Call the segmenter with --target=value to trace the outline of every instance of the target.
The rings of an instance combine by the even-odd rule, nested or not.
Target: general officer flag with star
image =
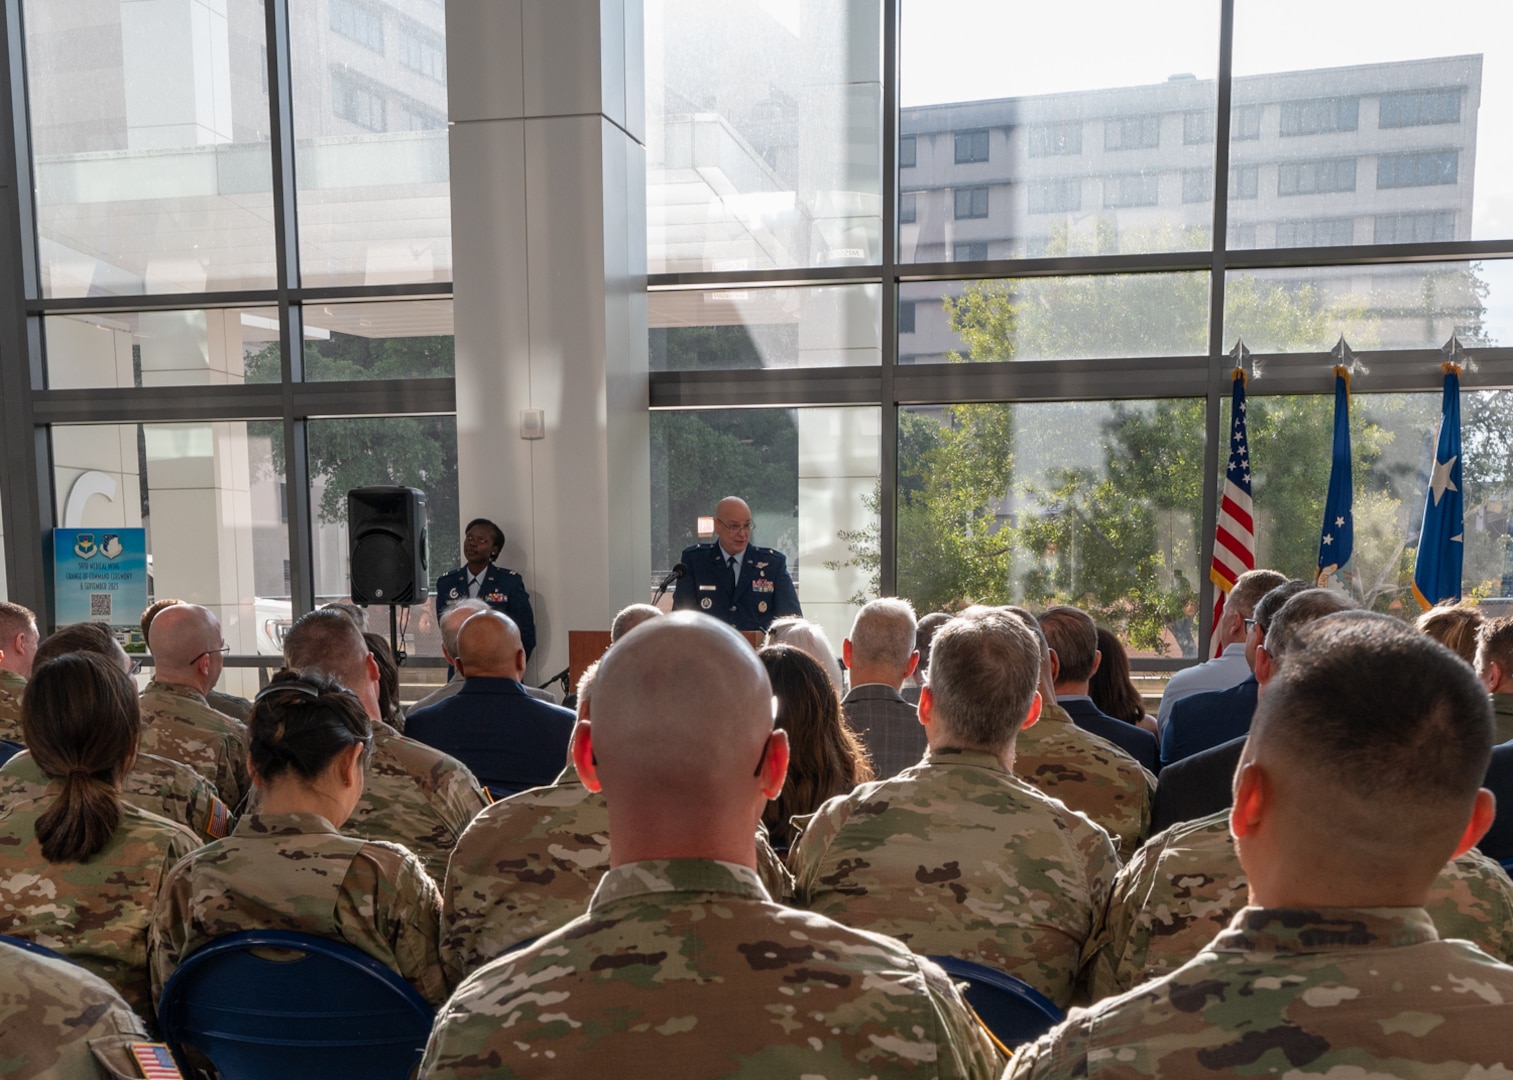
[[[1353,551],[1352,499],[1353,495],[1351,444],[1349,426],[1349,370],[1343,366],[1336,366],[1333,454],[1329,485],[1323,520],[1318,558],[1317,585],[1323,588],[1332,574],[1343,571]]]
[[[1460,366],[1447,361],[1442,367],[1444,374],[1442,417],[1430,479],[1414,571],[1413,593],[1422,607],[1428,609],[1437,603],[1460,600],[1464,546],[1459,387]]]

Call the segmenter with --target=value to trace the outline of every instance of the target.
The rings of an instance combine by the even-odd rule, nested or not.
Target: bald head
[[[750,542],[753,524],[751,510],[744,500],[733,496],[728,496],[720,500],[716,507],[714,528],[721,547],[731,555],[741,554]]]
[[[457,667],[466,678],[485,677],[520,679],[524,673],[526,660],[519,629],[512,619],[498,612],[491,610],[473,615],[464,622],[458,634]]]
[[[675,804],[711,816],[760,814],[761,799],[752,807],[753,773],[773,728],[772,689],[765,669],[748,643],[727,625],[695,613],[677,613],[644,623],[607,652],[600,663],[593,686],[590,719],[599,779],[613,810],[618,799],[635,806]]]
[[[156,677],[163,681],[195,687],[203,691],[213,686],[221,671],[223,641],[219,621],[211,611],[199,605],[181,603],[166,608],[158,614],[152,624],[152,643]]]

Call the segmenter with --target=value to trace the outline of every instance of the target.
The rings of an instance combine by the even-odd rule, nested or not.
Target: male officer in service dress
[[[447,608],[464,599],[480,599],[494,609],[508,616],[518,626],[527,658],[533,653],[536,640],[534,617],[529,595],[519,573],[493,564],[505,545],[505,533],[492,521],[480,518],[469,522],[465,530],[463,545],[464,565],[440,577],[436,583],[435,605],[438,622]]]
[[[750,507],[741,498],[727,497],[719,501],[713,521],[717,543],[689,546],[680,555],[686,573],[677,581],[673,609],[697,609],[722,620],[740,631],[766,631],[776,617],[803,615],[795,588],[787,571],[785,556],[776,550],[750,545],[753,523]]]

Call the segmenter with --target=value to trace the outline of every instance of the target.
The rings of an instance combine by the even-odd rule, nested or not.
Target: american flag
[[[145,1080],[182,1080],[182,1076],[166,1046],[162,1044],[140,1043],[132,1043],[130,1048]]]
[[[1219,510],[1210,576],[1217,588],[1210,641],[1210,656],[1218,656],[1222,650],[1219,641],[1219,625],[1227,595],[1241,574],[1255,568],[1255,546],[1250,468],[1246,419],[1245,373],[1238,365],[1233,372],[1231,423],[1231,448],[1226,469],[1225,482]],[[1237,347],[1237,353],[1244,354],[1242,345]]]

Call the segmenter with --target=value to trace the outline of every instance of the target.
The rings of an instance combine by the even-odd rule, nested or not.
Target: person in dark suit
[[[494,522],[480,518],[469,522],[465,531],[463,546],[464,565],[440,577],[436,583],[435,603],[438,622],[446,608],[463,599],[475,598],[485,601],[492,609],[508,616],[518,628],[527,658],[533,653],[536,642],[535,622],[529,594],[520,575],[511,570],[493,565],[505,545],[505,534]]]
[[[750,545],[753,523],[749,506],[740,498],[726,497],[719,502],[714,519],[715,543],[689,546],[683,550],[680,560],[686,570],[676,585],[673,606],[675,610],[701,610],[743,631],[766,631],[776,617],[803,615],[795,588],[786,568],[785,556],[773,549]]]
[[[906,599],[887,598],[870,601],[858,613],[842,649],[852,686],[841,704],[848,723],[866,747],[871,758],[875,780],[887,779],[918,763],[929,746],[925,730],[919,720],[916,706],[902,698],[900,689],[916,668],[920,657],[915,646],[916,624],[914,609]]]
[[[1101,659],[1097,644],[1097,626],[1088,614],[1074,607],[1062,605],[1047,609],[1040,617],[1040,624],[1051,650],[1052,673],[1058,702],[1077,726],[1111,741],[1154,774],[1159,769],[1157,740],[1151,732],[1100,712],[1089,695],[1088,684]]]
[[[1494,747],[1483,787],[1493,792],[1497,800],[1497,813],[1492,826],[1479,843],[1480,850],[1488,856],[1501,862],[1513,859],[1513,741]]]
[[[407,717],[406,735],[461,760],[497,798],[552,782],[563,770],[576,716],[570,711],[528,697],[519,681],[525,670],[525,655],[518,628],[507,616],[492,611],[475,614],[464,623],[458,636],[457,667],[465,682],[457,693]]]

